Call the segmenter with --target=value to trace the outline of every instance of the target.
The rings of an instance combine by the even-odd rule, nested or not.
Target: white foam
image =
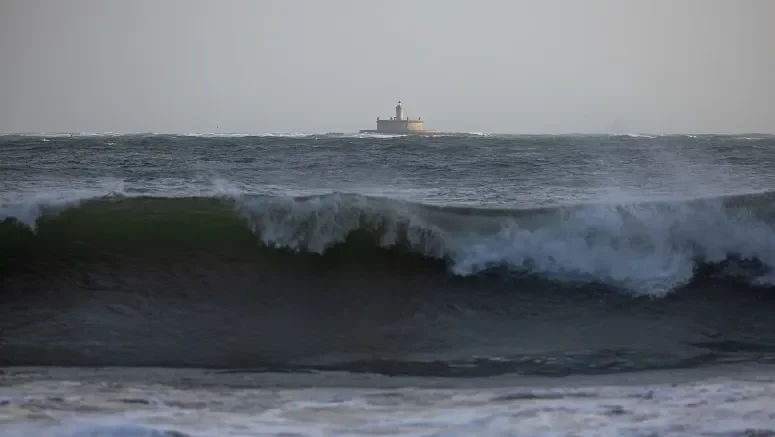
[[[382,139],[401,138],[409,136],[405,134],[395,134],[373,133],[360,133],[358,134],[353,134],[352,138],[367,138]]]
[[[365,436],[384,435],[414,437],[435,435],[616,437],[624,435],[656,435],[674,437],[772,435],[775,422],[771,414],[775,406],[775,385],[765,371],[760,377],[752,375],[630,385],[605,383],[606,378],[590,378],[582,384],[572,378],[542,383],[553,387],[537,387],[517,378],[467,383],[467,387],[449,388],[416,387],[408,380],[399,388],[372,387],[379,379],[371,378],[372,388],[341,388],[333,386],[292,388],[276,387],[278,376],[250,374],[224,375],[181,369],[116,369],[112,371],[81,369],[53,369],[34,372],[34,377],[8,376],[3,386],[9,396],[37,398],[4,406],[0,420],[4,436],[79,437],[91,436],[164,437],[163,430],[173,430],[193,436]],[[49,373],[62,373],[65,380],[52,377]],[[315,381],[325,384],[326,374]],[[622,381],[629,378],[619,375],[612,378]],[[185,374],[185,388],[179,384]],[[299,380],[309,376],[291,375]],[[159,383],[159,378],[173,383]]]
[[[46,187],[38,187],[39,191],[17,193],[0,198],[0,221],[9,218],[15,219],[35,230],[37,220],[46,214],[55,214],[69,208],[76,207],[88,200],[102,197],[126,195],[123,180],[104,180],[97,183],[94,187],[65,189],[57,188],[55,181],[51,181],[52,186]],[[40,185],[47,185],[42,180]]]
[[[721,262],[731,253],[746,259],[755,259],[775,268],[775,231],[772,226],[749,214],[724,208],[721,199],[690,203],[617,205],[597,205],[551,210],[539,215],[516,218],[507,214],[470,216],[455,215],[396,200],[367,198],[363,196],[334,194],[306,199],[283,198],[279,199],[241,198],[239,208],[261,240],[269,245],[321,253],[333,245],[343,242],[352,231],[367,226],[383,228],[382,245],[394,245],[405,228],[412,249],[430,256],[450,259],[452,272],[462,275],[471,275],[493,267],[505,265],[515,269],[565,280],[599,281],[622,286],[640,294],[662,295],[690,281],[698,262]],[[751,280],[766,281],[766,276]]]
[[[305,133],[296,132],[298,133],[270,133],[227,133],[207,132],[199,133],[191,132],[193,133],[175,134],[176,135],[191,137],[216,138],[231,138],[254,137],[279,137],[290,138],[307,137],[317,135],[321,135],[323,134]]]
[[[634,133],[622,133],[620,134],[609,134],[612,136],[624,136],[632,138],[642,138],[653,139],[658,137],[659,135],[654,134]]]

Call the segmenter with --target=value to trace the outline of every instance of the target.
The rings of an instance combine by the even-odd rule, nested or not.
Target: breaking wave
[[[346,253],[350,263],[384,250],[406,257],[419,257],[440,265],[454,275],[467,276],[496,272],[512,275],[532,275],[555,281],[605,284],[638,295],[662,296],[690,282],[705,266],[719,266],[722,274],[740,277],[757,287],[775,285],[775,231],[772,205],[775,191],[743,195],[679,201],[582,205],[527,209],[503,209],[433,206],[391,199],[343,193],[298,197],[282,197],[240,194],[194,197],[136,197],[82,193],[76,198],[50,198],[0,204],[0,272],[47,259],[88,261],[110,254],[117,256],[170,255],[187,251],[207,252],[211,255],[234,256],[257,250],[280,250],[291,253],[334,257]]]

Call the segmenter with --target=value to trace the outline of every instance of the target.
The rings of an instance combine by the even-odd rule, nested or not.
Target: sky
[[[775,1],[767,0],[281,0],[1,0],[0,5],[0,132],[348,132],[375,128],[375,119],[393,116],[396,100],[403,100],[408,117],[423,117],[426,129],[460,132],[549,133],[641,132],[646,133],[775,133]]]

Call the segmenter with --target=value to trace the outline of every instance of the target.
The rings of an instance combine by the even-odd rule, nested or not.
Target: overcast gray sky
[[[376,116],[390,117],[396,100],[403,99],[408,117],[422,116],[427,129],[527,133],[604,132],[775,132],[775,0],[388,0],[0,0],[0,132],[207,132],[297,132],[354,131],[374,128]]]

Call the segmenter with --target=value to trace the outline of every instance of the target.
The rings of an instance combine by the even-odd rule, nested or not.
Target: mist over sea
[[[0,436],[341,436],[352,435],[451,436],[775,436],[773,364],[775,355],[775,136],[762,135],[495,135],[473,134],[422,137],[360,134],[154,134],[0,135],[0,416]]]

